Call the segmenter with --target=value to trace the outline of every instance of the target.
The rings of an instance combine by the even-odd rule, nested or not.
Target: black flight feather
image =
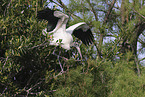
[[[87,31],[83,31],[83,29],[79,28],[80,29],[76,29],[73,31],[73,35],[78,38],[86,45],[92,44],[94,40],[94,38],[90,29],[87,29]]]
[[[45,10],[38,11],[37,16],[38,19],[43,19],[48,21],[47,30],[48,32],[53,30],[56,26],[58,21],[60,18],[54,16],[54,11],[56,10],[47,9],[43,9]]]

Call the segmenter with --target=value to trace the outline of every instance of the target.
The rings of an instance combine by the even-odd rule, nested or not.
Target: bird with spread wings
[[[43,34],[46,35],[46,33],[53,33],[51,34],[53,39],[50,41],[50,45],[57,45],[55,46],[59,45],[59,42],[57,41],[61,40],[61,47],[67,50],[70,50],[70,47],[74,46],[75,47],[76,47],[81,57],[82,60],[82,55],[79,47],[76,42],[73,42],[73,38],[72,35],[73,35],[79,39],[86,45],[92,44],[94,40],[93,34],[92,33],[89,27],[85,22],[81,22],[71,26],[66,29],[66,25],[68,21],[69,17],[69,16],[59,11],[54,10],[47,8],[48,9],[44,9],[40,11],[38,11],[37,18],[39,19],[43,19],[48,21],[47,28],[43,30]]]

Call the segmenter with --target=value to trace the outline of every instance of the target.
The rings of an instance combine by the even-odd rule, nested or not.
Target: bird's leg
[[[79,45],[78,47],[77,45],[76,48],[78,51],[80,55],[82,61],[82,55],[80,49]]]
[[[61,72],[63,72],[63,68],[61,64],[60,59],[59,61],[61,51],[59,51],[59,55],[55,54],[55,50],[51,53],[56,56],[57,56],[57,60],[58,59],[61,70]],[[56,50],[56,47],[55,48]]]
[[[59,59],[59,58],[61,51],[59,51],[59,55],[57,56],[59,63],[61,70],[61,72],[63,72],[63,68]]]
[[[75,42],[71,44],[73,45],[72,46],[76,47],[77,50],[80,55],[82,61],[82,56],[81,51],[79,46],[81,46],[77,44],[79,43]]]
[[[58,56],[55,54],[56,46],[54,50],[52,53],[52,54]]]
[[[61,56],[59,56],[59,58],[63,58],[62,59],[67,61],[69,59]],[[56,48],[55,46],[55,50],[51,53],[54,55],[58,57],[58,56],[55,52]],[[60,54],[59,53],[59,55],[60,55]]]

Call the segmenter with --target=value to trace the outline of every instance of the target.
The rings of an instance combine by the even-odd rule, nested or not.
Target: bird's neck
[[[59,33],[66,33],[66,24],[65,23],[61,23],[63,24],[54,32]]]
[[[59,20],[56,27],[53,31],[57,33],[61,33],[59,32],[63,33],[66,33],[66,24],[68,20],[69,19],[67,19],[63,21]]]
[[[66,33],[66,29],[63,29],[66,27],[61,26],[57,31],[56,29],[56,33]]]

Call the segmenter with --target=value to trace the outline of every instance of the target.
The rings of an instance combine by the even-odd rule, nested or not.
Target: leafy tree
[[[145,76],[144,67],[142,67],[140,61],[144,60],[145,58],[138,60],[138,53],[144,53],[145,43],[144,39],[145,33],[144,31],[145,27],[145,13],[144,0],[79,0],[69,0],[66,5],[62,0],[52,0],[48,1],[44,0],[32,0],[34,1],[26,0],[2,0],[0,3],[1,4],[0,9],[0,23],[1,27],[0,32],[0,79],[0,96],[56,96],[65,96],[69,97],[73,96],[102,97],[108,96],[111,97],[129,96],[138,97],[144,97],[145,86],[144,77]],[[45,7],[50,7],[54,9],[58,9],[62,11],[70,16],[68,26],[82,21],[87,23],[90,27],[94,35],[95,39],[94,44],[88,47],[86,47],[83,43],[80,48],[83,56],[83,60],[80,60],[80,56],[75,48],[70,49],[72,50],[67,51],[60,47],[52,46],[49,45],[49,36],[43,36],[42,31],[47,25],[47,21],[39,21],[37,18],[37,12]],[[137,52],[137,43],[141,43],[141,49]],[[60,65],[64,66],[63,67],[63,71],[61,71]],[[74,41],[80,41],[75,39]]]

